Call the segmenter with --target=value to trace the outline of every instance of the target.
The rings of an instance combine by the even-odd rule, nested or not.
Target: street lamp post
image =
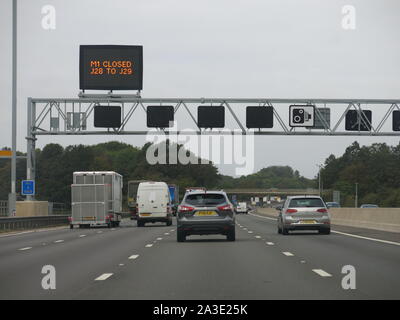
[[[12,12],[13,18],[12,25],[12,147],[11,170],[11,192],[9,196],[9,214],[10,216],[14,214],[16,209],[16,158],[17,129],[16,131],[17,123],[17,0],[13,0],[12,7]]]
[[[358,183],[355,183],[355,208],[358,208]]]

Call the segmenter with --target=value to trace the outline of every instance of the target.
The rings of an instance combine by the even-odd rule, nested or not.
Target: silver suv
[[[286,235],[288,234],[290,230],[317,230],[322,234],[330,234],[331,226],[331,220],[326,206],[321,197],[315,196],[291,196],[286,199],[283,207],[277,207],[276,209],[280,211],[278,218],[278,233]]]
[[[178,207],[177,212],[177,241],[181,242],[185,241],[188,235],[200,235],[219,234],[226,235],[228,241],[235,241],[235,217],[234,208],[224,191],[210,191],[198,190],[186,193],[182,202]]]

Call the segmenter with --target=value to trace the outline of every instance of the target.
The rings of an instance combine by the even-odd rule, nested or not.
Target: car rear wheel
[[[227,235],[227,240],[230,241],[235,241],[235,228],[233,228],[230,230],[229,231]]]
[[[331,233],[331,229],[330,228],[328,229],[323,229],[319,230],[320,235],[321,234],[328,235]]]
[[[178,229],[177,232],[177,241],[180,242],[184,242],[186,239],[186,235],[183,230]]]
[[[71,223],[70,228],[71,229],[73,229],[73,225]]]
[[[282,234],[284,235],[288,235],[289,233],[288,229],[284,227],[282,227]]]
[[[144,225],[145,225],[143,221],[137,220],[137,227],[144,227]]]
[[[171,226],[172,224],[172,219],[171,219],[169,220],[168,220],[166,224],[167,226]]]
[[[282,229],[278,226],[277,230],[278,234],[282,234]]]

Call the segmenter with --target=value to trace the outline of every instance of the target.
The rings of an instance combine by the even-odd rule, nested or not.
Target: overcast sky
[[[144,80],[142,96],[147,98],[160,97],[174,97],[309,98],[354,98],[395,99],[400,97],[400,0],[355,0],[349,1],[327,0],[248,0],[244,1],[226,0],[115,0],[111,1],[99,0],[18,0],[18,150],[26,151],[26,97],[77,97],[79,89],[79,44],[121,44],[144,45]],[[356,140],[363,144],[382,142],[394,145],[399,142],[399,138],[291,137],[256,137],[255,170],[272,165],[289,165],[307,177],[315,177],[318,164],[331,154],[341,155],[349,144]],[[1,112],[0,125],[0,146],[11,146],[11,0],[1,0],[0,5],[1,72],[0,83]],[[40,137],[36,145],[41,148],[48,143],[57,142],[63,145],[83,143],[90,144],[112,140],[123,141],[138,146],[144,145],[145,137],[60,137]],[[51,4],[56,10],[56,30],[42,29],[42,8]],[[353,5],[356,10],[356,27],[353,31],[342,28],[343,5]],[[234,174],[234,167],[221,165],[219,170],[226,174]],[[339,113],[333,110],[332,118],[338,117]],[[237,113],[245,114],[243,105]]]

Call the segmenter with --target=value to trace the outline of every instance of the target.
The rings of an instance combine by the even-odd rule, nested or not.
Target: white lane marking
[[[55,227],[57,228],[46,229],[42,229],[29,231],[25,231],[16,233],[11,233],[3,235],[0,235],[0,238],[7,237],[22,235],[27,234],[38,232],[45,232],[59,230],[66,229],[70,227]]]
[[[78,236],[81,238],[85,237],[87,236],[83,234]]]
[[[95,279],[95,281],[103,281],[107,279],[113,275],[113,273],[105,273]]]
[[[307,262],[304,260],[302,260],[301,263],[304,264]]]
[[[24,251],[32,249],[32,247],[27,247],[18,249],[20,251]]]
[[[153,244],[146,244],[148,245],[144,246],[148,248],[153,246]]]
[[[249,229],[246,228],[242,228],[247,231]]]
[[[117,229],[113,228],[112,227],[111,231],[115,231]]]
[[[162,239],[164,238],[160,237],[156,239],[159,241],[164,240]]]
[[[373,238],[366,237],[352,234],[341,232],[333,230],[332,231],[332,232],[338,234],[347,236],[362,239],[367,240],[384,243],[386,244],[390,244],[400,246],[400,243],[398,242],[396,242],[384,240]]]
[[[169,235],[171,234],[167,232],[165,233],[163,234],[165,235]]]
[[[249,234],[252,234],[254,232],[252,231],[248,231]]]
[[[372,241],[388,244],[390,244],[400,246],[400,242],[396,242],[385,240],[374,238],[366,237],[348,233],[340,232],[335,230],[331,230],[332,233],[334,233],[346,236],[362,239]],[[257,217],[275,221],[278,219],[262,216],[261,216],[254,214],[252,214],[248,213],[251,215]]]
[[[262,236],[256,235],[255,238],[260,239],[261,237]]]
[[[248,214],[256,217],[267,219],[269,220],[273,220],[275,221],[278,219],[269,217],[262,216],[255,214],[250,213]]]
[[[54,243],[61,243],[65,241],[63,240],[58,240],[54,241]]]
[[[124,266],[124,264],[120,263],[119,266]]]
[[[272,242],[266,242],[266,244],[271,246],[275,244]]]
[[[176,230],[173,229],[171,230],[170,231],[170,232],[174,232]]]
[[[295,255],[290,252],[281,252],[286,256],[293,256]]]
[[[314,272],[322,277],[332,277],[332,275],[328,273],[321,269],[312,269],[313,273]]]
[[[133,260],[138,258],[140,256],[138,255],[132,255],[127,259]]]
[[[98,234],[102,233],[102,231],[97,231]]]

